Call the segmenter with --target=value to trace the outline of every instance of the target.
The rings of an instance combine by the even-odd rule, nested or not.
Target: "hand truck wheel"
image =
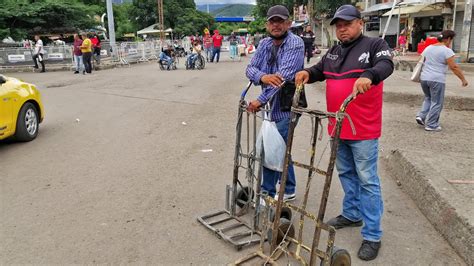
[[[333,266],[350,266],[351,264],[351,258],[349,253],[347,250],[334,246],[332,251],[331,258],[331,263],[328,265]],[[323,261],[321,261],[321,266],[324,265]]]
[[[287,220],[291,220],[292,218],[292,213],[291,209],[285,206],[282,206],[281,213],[280,217],[282,218],[286,218]],[[271,208],[269,217],[271,222],[273,222],[275,217],[275,209],[273,208]]]
[[[293,225],[290,220],[287,219],[282,217],[281,219],[280,217],[280,223],[278,229],[277,241],[277,245],[278,245],[284,240],[285,236],[285,235],[294,238],[295,234],[295,229]],[[270,244],[272,241],[272,228],[269,228],[267,232],[267,236]]]
[[[243,187],[238,189],[236,197],[236,203],[239,208],[242,208],[250,203],[254,196],[254,194],[253,189],[250,188],[246,186]]]

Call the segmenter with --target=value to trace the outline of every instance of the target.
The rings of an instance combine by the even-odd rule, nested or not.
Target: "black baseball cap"
[[[276,5],[268,9],[267,14],[267,21],[275,17],[279,17],[285,20],[287,20],[289,17],[289,12],[287,8],[285,6],[281,5]]]
[[[343,5],[337,9],[332,20],[331,19],[330,25],[331,25],[335,24],[338,19],[341,19],[347,21],[351,21],[355,19],[360,19],[361,15],[358,9],[355,7],[351,5]]]

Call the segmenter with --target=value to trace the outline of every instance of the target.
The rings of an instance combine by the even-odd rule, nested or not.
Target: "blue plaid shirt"
[[[262,94],[256,99],[264,105],[272,98],[271,104],[273,109],[271,115],[272,120],[277,122],[290,117],[290,112],[283,112],[280,110],[278,88],[270,85],[264,85],[260,82],[263,75],[270,74],[280,74],[286,80],[294,80],[296,73],[304,68],[304,43],[301,38],[289,32],[287,36],[283,41],[278,50],[276,60],[272,60],[272,55],[273,40],[269,37],[261,40],[255,54],[246,70],[246,76],[256,85],[262,85]]]

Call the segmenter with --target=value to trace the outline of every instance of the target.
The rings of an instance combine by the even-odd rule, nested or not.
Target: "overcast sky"
[[[255,4],[256,2],[256,0],[194,0],[196,4],[234,4],[238,3],[247,4]]]

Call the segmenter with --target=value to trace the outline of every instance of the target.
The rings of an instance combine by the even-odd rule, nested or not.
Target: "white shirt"
[[[38,39],[40,40],[36,41],[34,54],[44,54],[43,43],[41,39]]]
[[[199,45],[193,46],[193,50],[192,52],[193,54],[197,54],[202,51],[201,45],[197,44]]]

